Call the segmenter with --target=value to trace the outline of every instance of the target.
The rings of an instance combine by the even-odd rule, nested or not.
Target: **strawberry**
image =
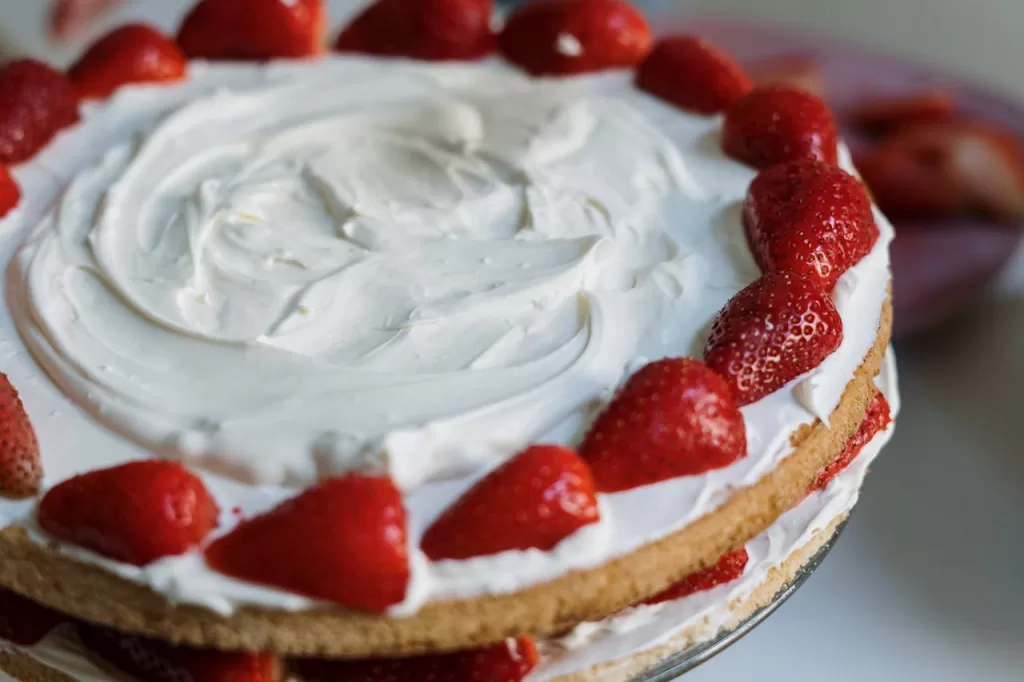
[[[824,490],[827,484],[850,465],[859,454],[866,444],[872,440],[877,433],[886,429],[892,421],[889,404],[882,393],[878,392],[869,404],[865,417],[858,430],[849,440],[844,448],[820,474],[810,490]]]
[[[752,87],[751,79],[742,68],[732,57],[700,38],[689,35],[680,35],[660,40],[637,71],[637,86],[683,109],[705,114],[713,114],[723,110],[748,92]]]
[[[125,633],[80,622],[77,626],[79,637],[87,649],[118,669],[134,677],[148,682],[277,682],[282,679],[280,661],[272,653],[229,653],[178,646],[133,634]]]
[[[36,435],[17,392],[4,374],[0,373],[0,496],[18,499],[31,497],[38,493],[43,474]]]
[[[921,124],[906,127],[891,135],[877,147],[857,156],[858,168],[882,209],[894,217],[941,217],[972,211],[1007,221],[1024,219],[1024,147],[1011,131],[980,121]]]
[[[122,85],[133,83],[149,83],[178,81],[186,78],[187,62],[180,49],[171,39],[156,29],[144,24],[131,24],[112,31],[92,45],[78,61],[69,70],[68,75],[82,99],[102,99],[108,97]]]
[[[599,491],[616,492],[676,477],[696,475],[727,466],[746,455],[746,436],[743,418],[727,383],[699,360],[688,358],[669,358],[650,363],[631,376],[590,428],[580,448],[580,454],[590,463]]]
[[[364,611],[380,612],[404,599],[409,577],[409,569],[406,542],[406,516],[400,492],[389,478],[351,474],[324,481],[262,515],[242,522],[235,530],[211,544],[206,553],[207,562],[215,570],[245,580],[277,587]]]
[[[843,273],[871,251],[880,234],[874,220],[870,198],[859,180],[838,167],[808,159],[773,166],[761,172],[751,184],[744,205],[744,223],[751,251],[764,272],[788,271],[804,275],[815,281],[825,290],[830,290]]]
[[[363,11],[340,33],[335,46],[338,51],[405,57],[430,61],[453,60],[475,60],[491,54],[495,48],[495,36],[491,24],[493,9],[492,0],[378,0]]]
[[[794,379],[816,367],[840,345],[843,335],[841,318],[829,296],[815,281],[798,274],[787,272],[767,273],[736,294],[716,317],[704,353],[705,362],[728,381],[740,405],[748,405],[781,388]]]
[[[421,545],[424,552],[433,560],[460,559],[512,550],[533,548],[548,550],[580,528],[600,520],[591,472],[585,462],[571,449],[555,445],[536,445],[528,448],[480,480],[441,516],[425,533]]]
[[[956,103],[948,91],[938,88],[907,94],[869,98],[859,101],[848,113],[848,118],[853,124],[870,132],[882,132],[914,123],[947,121],[953,118]]]
[[[146,565],[162,557],[182,554],[201,543],[217,524],[218,508],[201,480],[179,463],[153,460],[131,462],[105,469],[92,471],[67,480],[48,491],[40,503],[38,515],[41,528],[60,539],[85,547],[109,558],[141,566]]]
[[[788,55],[760,62],[750,67],[749,72],[756,86],[775,85],[783,84],[798,88],[823,98],[826,91],[823,74],[816,61],[811,57],[800,55]]]
[[[21,192],[16,180],[6,167],[0,166],[0,219],[4,218],[9,213],[20,204],[21,196]]]
[[[828,107],[818,96],[788,85],[771,85],[756,88],[727,109],[723,126],[723,148],[730,156],[759,169],[787,161],[808,158],[836,164],[838,156],[838,141],[836,124]]]
[[[65,619],[61,614],[8,590],[0,588],[0,639],[22,646],[33,646],[43,639],[46,635]]]
[[[28,59],[23,59],[8,63],[0,69],[0,164],[16,164],[30,159],[43,148],[61,130],[78,121],[78,98],[71,83],[64,74],[40,62]]]
[[[201,0],[186,17],[178,32],[177,41],[185,55],[190,59],[267,61],[272,59],[313,57],[323,53],[326,15],[322,0]]]
[[[653,43],[650,30],[642,14],[630,4],[621,0],[534,0],[512,11],[498,40],[499,48],[507,59],[535,75],[566,75],[637,66],[647,55]]]
[[[720,585],[728,583],[741,577],[749,559],[748,551],[744,548],[725,554],[714,564],[689,575],[643,603],[653,605],[669,601],[677,600],[698,592],[709,590]]]
[[[352,661],[333,661],[312,659],[295,661],[292,667],[305,682],[521,682],[537,664],[539,656],[534,640],[529,637],[517,637],[489,647],[465,651],[400,659],[383,659]]]

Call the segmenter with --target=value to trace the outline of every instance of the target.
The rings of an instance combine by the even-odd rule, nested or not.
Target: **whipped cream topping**
[[[629,665],[627,657],[669,643],[685,633],[691,646],[711,638],[734,621],[731,606],[749,597],[767,578],[770,571],[783,563],[835,519],[851,510],[856,503],[869,467],[891,437],[894,425],[875,436],[852,463],[822,490],[813,493],[799,505],[782,516],[771,528],[746,544],[749,559],[743,575],[735,581],[676,600],[656,605],[633,607],[600,622],[581,624],[563,637],[539,642],[542,655],[540,663],[526,682],[545,682],[592,669],[596,680],[603,675],[615,675],[617,665]],[[0,650],[5,646],[30,656],[41,663],[83,682],[123,682],[126,678],[100,669],[89,659],[71,630],[62,626],[33,647],[15,647],[0,640]],[[893,417],[900,411],[894,357],[890,349],[877,383],[889,402]]]
[[[527,78],[499,64],[459,66],[334,57],[315,64],[194,66],[189,82],[175,87],[131,87],[85,112],[84,122],[18,171],[27,202],[4,226],[0,255],[6,263],[26,232],[30,233],[6,276],[0,347],[39,433],[49,486],[85,470],[147,456],[176,457],[199,469],[224,511],[220,532],[231,530],[238,517],[264,512],[315,480],[353,468],[389,472],[406,491],[413,578],[407,598],[392,613],[411,613],[426,601],[508,592],[607,561],[678,530],[723,503],[734,488],[756,482],[789,454],[792,430],[829,414],[874,341],[888,282],[889,223],[873,251],[842,278],[834,296],[845,326],[843,345],[816,370],[744,410],[749,457],[721,470],[601,497],[602,518],[550,551],[511,552],[464,561],[428,562],[416,547],[428,524],[489,468],[535,440],[573,443],[617,385],[645,360],[671,355],[700,355],[713,315],[758,273],[743,236],[739,205],[755,172],[720,152],[720,119],[688,115],[636,90],[627,72],[553,81]],[[304,610],[313,600],[214,574],[195,552],[137,569],[67,545],[62,550],[151,587],[175,602],[196,603],[226,614],[245,604]],[[33,503],[0,501],[0,526],[16,522],[35,532]]]

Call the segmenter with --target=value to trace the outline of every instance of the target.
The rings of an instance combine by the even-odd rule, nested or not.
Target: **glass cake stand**
[[[756,611],[735,629],[718,634],[715,638],[698,644],[675,654],[644,673],[634,678],[632,682],[668,682],[678,679],[687,672],[706,662],[738,641],[763,622],[800,588],[809,577],[823,562],[825,558],[836,543],[846,524],[845,520],[831,537],[795,575],[791,581],[782,587],[768,604]]]

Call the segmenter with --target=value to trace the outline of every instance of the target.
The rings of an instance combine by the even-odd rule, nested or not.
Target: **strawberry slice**
[[[406,542],[406,516],[400,492],[389,478],[351,474],[326,480],[264,514],[241,523],[234,531],[212,543],[206,553],[207,563],[216,570],[244,580],[278,587],[359,610],[380,612],[404,599],[409,577],[409,569]]]
[[[687,576],[643,603],[651,605],[680,599],[698,592],[709,590],[720,585],[726,584],[741,577],[750,557],[745,547],[725,554],[714,564]]]
[[[763,168],[788,161],[809,158],[836,164],[838,156],[838,144],[837,127],[831,112],[823,100],[817,96],[789,85],[760,86],[734,103],[726,112],[723,128],[723,149],[731,156],[756,168]]]
[[[652,43],[650,30],[642,14],[633,6],[622,0],[534,0],[512,11],[498,40],[499,48],[507,59],[534,75],[566,75],[620,68],[630,68],[639,64],[649,53]]]
[[[892,422],[889,404],[882,393],[878,391],[868,406],[865,417],[858,430],[849,440],[844,448],[820,474],[810,490],[824,490],[830,481],[849,466],[876,434],[886,429]]]
[[[658,42],[647,58],[638,69],[636,81],[639,87],[683,109],[705,114],[712,114],[722,111],[748,92],[752,87],[751,79],[737,62],[729,55],[696,36],[683,35],[666,38]]]
[[[878,133],[917,123],[949,121],[953,118],[956,105],[951,93],[941,88],[935,88],[926,91],[895,95],[867,98],[857,103],[848,113],[848,118],[853,124],[870,132]]]
[[[163,557],[182,554],[201,543],[217,525],[218,509],[201,479],[178,463],[153,460],[133,462],[76,476],[52,488],[42,499],[38,510],[39,524],[49,533],[65,541],[85,547],[109,558],[141,566]]]
[[[18,394],[6,375],[0,373],[0,496],[16,499],[21,499],[31,497],[38,493],[43,475],[37,438]]]
[[[136,678],[150,682],[279,682],[282,678],[280,660],[272,653],[229,653],[178,646],[133,634],[125,633],[80,622],[76,626],[80,638],[85,647],[111,665]]]
[[[0,219],[4,218],[9,213],[19,205],[21,198],[21,192],[16,180],[6,167],[0,166]]]
[[[178,32],[177,41],[185,55],[190,59],[263,61],[287,58],[302,58],[320,55],[325,51],[324,38],[326,15],[322,0],[201,0],[186,17]]]
[[[492,0],[421,0],[417,2],[406,0],[379,0],[363,10],[340,34],[335,45],[337,51],[404,57],[432,61],[481,59],[495,50],[496,40],[491,24],[493,9]]]
[[[512,550],[537,549],[548,550],[580,528],[600,520],[591,472],[585,462],[571,449],[555,445],[536,445],[528,448],[480,480],[441,516],[425,533],[421,545],[424,552],[433,560],[460,559]]]
[[[0,588],[0,640],[4,640],[20,646],[33,646],[43,639],[46,635],[64,620],[63,615],[6,589]]]
[[[762,171],[750,186],[744,205],[744,224],[751,251],[764,272],[788,271],[807,276],[826,290],[831,290],[840,276],[871,251],[880,234],[874,220],[870,198],[860,180],[837,167],[809,159],[779,164]]]
[[[59,131],[78,121],[78,98],[72,85],[64,74],[40,62],[28,59],[23,59],[8,63],[0,69],[0,164],[13,165],[30,159],[48,144]]]
[[[522,682],[535,666],[540,658],[535,643],[531,637],[517,637],[490,647],[446,654],[421,656],[401,659],[381,659],[352,661],[300,660],[293,662],[292,667],[305,682]]]
[[[94,43],[67,73],[82,99],[102,99],[108,97],[122,85],[133,83],[153,83],[179,81],[185,78],[187,71],[187,61],[177,44],[158,30],[145,24],[130,24],[114,30]]]
[[[786,85],[794,87],[821,97],[825,96],[826,88],[822,72],[817,62],[811,57],[797,54],[779,57],[759,62],[749,68],[750,75],[756,86],[777,85]]]
[[[746,455],[746,436],[743,418],[727,383],[701,361],[688,358],[669,358],[648,364],[632,375],[590,428],[580,448],[580,453],[589,462],[600,492],[616,492],[676,477],[696,475],[727,466]]]
[[[794,273],[777,272],[766,274],[736,294],[716,317],[704,353],[705,362],[725,378],[740,404],[746,405],[780,389],[791,381],[816,367],[839,347],[843,336],[842,321],[830,297],[815,281]]]

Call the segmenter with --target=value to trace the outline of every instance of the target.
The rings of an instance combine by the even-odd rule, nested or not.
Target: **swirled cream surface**
[[[533,441],[575,442],[620,382],[648,358],[700,354],[710,321],[730,297],[759,274],[743,237],[739,205],[755,173],[721,154],[719,119],[687,115],[636,90],[627,72],[555,81],[531,79],[497,63],[451,66],[336,57],[319,63],[261,66],[195,66],[188,84],[163,88],[133,87],[86,111],[83,123],[17,173],[29,200],[4,225],[1,255],[8,266],[0,342],[41,439],[48,486],[79,472],[138,457],[180,458],[201,472],[225,512],[219,532],[226,532],[243,516],[261,513],[319,479],[353,469],[388,472],[406,492],[414,575],[409,594],[394,614],[410,613],[426,601],[507,592],[596,565],[677,530],[724,502],[734,488],[757,481],[789,453],[792,430],[829,414],[874,341],[888,282],[888,223],[875,249],[840,280],[835,297],[846,331],[841,347],[812,373],[744,410],[750,454],[729,468],[602,497],[602,519],[548,552],[512,552],[465,561],[428,562],[416,547],[430,521],[488,469]],[[183,601],[228,613],[243,603],[302,610],[313,601],[227,578],[207,569],[198,553],[165,559],[143,569],[108,561],[70,545],[64,550]],[[0,501],[0,525],[19,523],[35,530],[32,504]]]

